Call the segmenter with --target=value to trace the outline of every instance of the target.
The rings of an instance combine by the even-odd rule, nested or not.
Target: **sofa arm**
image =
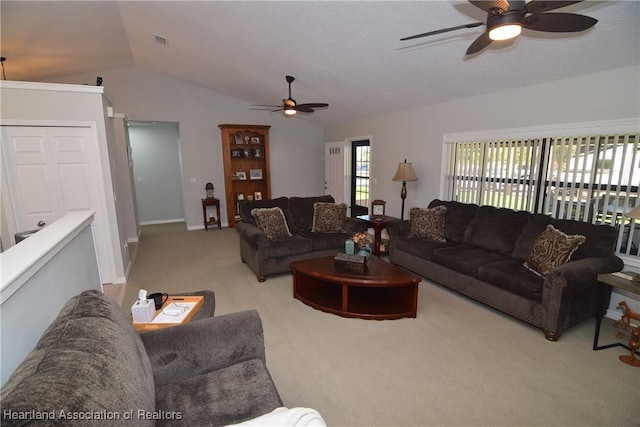
[[[624,265],[622,260],[614,254],[606,257],[597,257],[585,258],[569,262],[554,269],[550,272],[545,279],[544,287],[562,287],[564,295],[570,295],[592,286],[596,281],[599,274],[621,271]]]
[[[248,360],[257,359],[265,360],[265,350],[262,323],[256,310],[248,310],[191,322],[183,325],[166,328],[140,334],[151,363],[156,387],[213,371]]]
[[[241,222],[236,225],[237,232],[240,234],[240,238],[248,242],[251,247],[257,250],[259,246],[267,245],[268,243],[267,235],[255,225],[247,222]]]
[[[409,235],[410,229],[410,224],[409,220],[403,220],[401,221],[396,221],[392,222],[387,226],[387,230],[389,234],[390,238],[399,237],[404,237]]]

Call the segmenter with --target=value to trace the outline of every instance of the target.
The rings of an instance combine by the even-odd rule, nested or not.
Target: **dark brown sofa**
[[[345,232],[335,233],[320,233],[312,232],[314,209],[314,202],[335,203],[334,198],[330,195],[314,197],[282,197],[270,200],[256,201],[244,201],[239,204],[241,220],[236,226],[240,236],[240,253],[242,261],[248,264],[255,273],[260,283],[266,280],[265,276],[289,272],[291,262],[325,256],[334,255],[339,252],[343,252],[345,241],[356,232],[366,232],[366,226],[363,221],[347,217],[345,225]],[[283,212],[290,232],[293,236],[269,240],[264,232],[258,228],[251,212],[255,208],[270,208],[279,207]]]
[[[614,227],[569,220],[559,220],[543,215],[526,212],[436,199],[430,203],[429,208],[442,205],[446,207],[444,230],[445,242],[431,241],[417,237],[409,237],[410,221],[394,222],[389,228],[390,239],[389,250],[390,261],[419,274],[435,282],[542,329],[547,339],[555,341],[563,331],[592,317],[605,313],[609,303],[611,288],[597,282],[597,274],[619,271],[623,268],[623,261],[614,254],[616,231]],[[569,262],[554,269],[542,278],[523,266],[535,242],[548,224],[567,234],[578,234],[586,236],[586,240],[573,254]]]

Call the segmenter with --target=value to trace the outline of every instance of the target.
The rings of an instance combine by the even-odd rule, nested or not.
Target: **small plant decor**
[[[353,234],[352,240],[361,248],[365,247],[366,246],[371,243],[371,240],[368,234],[360,232]]]

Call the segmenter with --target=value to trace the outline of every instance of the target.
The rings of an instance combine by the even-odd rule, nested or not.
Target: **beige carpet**
[[[239,260],[238,236],[234,229],[187,232],[183,223],[143,227],[136,260],[124,292],[123,307],[130,308],[140,288],[164,292],[210,289],[216,292],[216,315],[247,309],[258,309],[264,324],[268,366],[285,404],[290,407],[306,406],[318,409],[330,426],[527,425],[640,425],[640,369],[623,364],[617,357],[628,352],[621,347],[595,352],[591,350],[595,322],[591,320],[569,330],[555,343],[545,340],[541,331],[429,282],[420,284],[418,318],[387,321],[369,321],[343,318],[316,310],[292,298],[291,275],[270,277],[263,283],[258,282],[250,268]],[[600,343],[613,342],[615,333],[610,320],[605,320]]]

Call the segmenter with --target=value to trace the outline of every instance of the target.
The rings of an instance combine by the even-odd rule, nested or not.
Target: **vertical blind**
[[[556,218],[565,218],[594,223],[614,225],[618,231],[617,254],[637,257],[640,243],[640,224],[624,215],[638,204],[638,187],[640,183],[640,138],[638,133],[622,134],[548,137],[490,140],[464,141],[447,144],[447,170],[445,176],[445,196],[452,200],[547,214]]]

